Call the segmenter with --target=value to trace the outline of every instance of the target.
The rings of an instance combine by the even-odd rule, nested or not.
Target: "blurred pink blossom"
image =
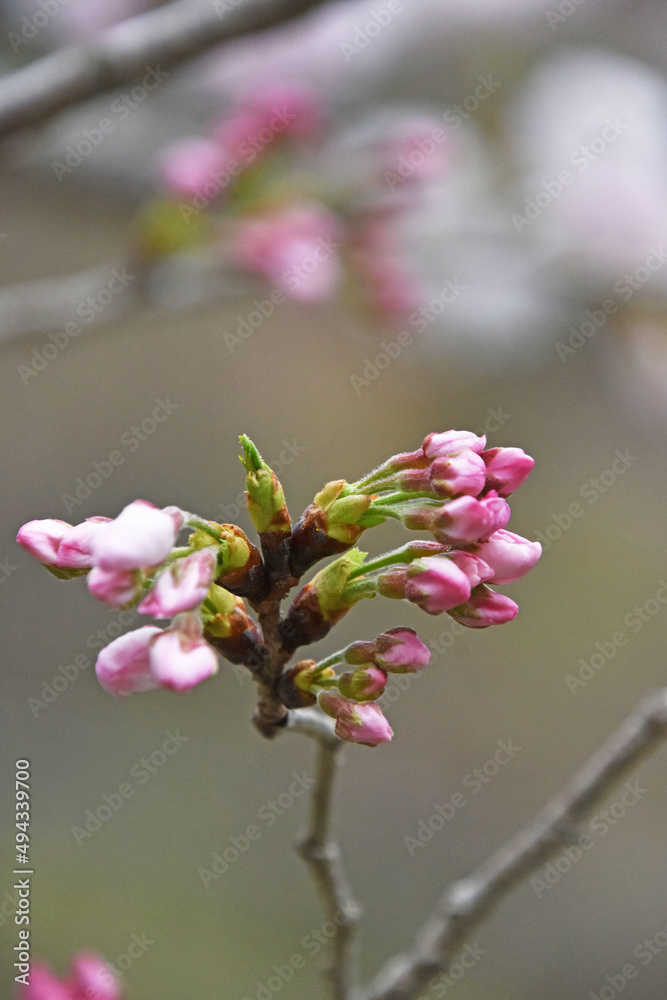
[[[322,302],[331,297],[341,281],[342,273],[338,251],[343,235],[342,222],[323,206],[316,203],[297,203],[263,214],[252,216],[240,223],[236,238],[236,250],[240,263],[249,270],[262,275],[290,297],[303,302]]]

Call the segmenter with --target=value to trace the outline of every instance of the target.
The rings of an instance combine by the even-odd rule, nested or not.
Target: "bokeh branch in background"
[[[299,16],[320,4],[321,0],[222,0],[217,4],[208,0],[176,0],[161,8],[129,19],[106,30],[92,43],[69,46],[38,60],[0,80],[0,139],[21,128],[38,125],[64,109],[144,75],[150,63],[172,66],[205,51],[218,43],[276,26]]]
[[[360,1000],[410,1000],[432,975],[447,970],[469,936],[513,887],[525,879],[564,845],[577,840],[576,825],[607,793],[616,782],[662,744],[667,737],[667,688],[647,696],[606,742],[547,804],[541,812],[504,844],[470,876],[455,883],[445,891],[435,911],[421,928],[410,951],[388,961],[361,995]]]

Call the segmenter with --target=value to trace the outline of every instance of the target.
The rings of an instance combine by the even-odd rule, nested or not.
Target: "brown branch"
[[[333,722],[316,709],[304,709],[290,713],[288,728],[313,736],[318,742],[317,782],[312,799],[310,831],[298,846],[299,853],[310,867],[321,896],[326,919],[338,928],[331,944],[332,954],[326,974],[330,982],[333,1000],[351,1000],[354,989],[351,979],[350,966],[354,948],[354,933],[361,911],[353,897],[342,866],[340,847],[329,835],[334,778],[340,758],[341,743],[333,732]]]
[[[66,108],[96,95],[133,81],[146,74],[151,66],[155,69],[173,66],[195,56],[220,43],[287,22],[320,5],[323,0],[226,0],[218,0],[175,0],[167,5],[124,21],[104,31],[94,42],[66,47],[6,76],[0,83],[0,139],[18,129],[39,124]]]
[[[558,850],[563,843],[571,840],[574,827],[625,773],[658,747],[667,737],[667,688],[647,696],[606,742],[548,803],[540,813],[513,836],[468,877],[457,882],[444,892],[435,910],[418,932],[411,951],[391,958],[359,996],[359,1000],[410,1000],[433,974],[446,970],[468,937],[513,887],[524,879]]]

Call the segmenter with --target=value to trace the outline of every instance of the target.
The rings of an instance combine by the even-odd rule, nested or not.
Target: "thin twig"
[[[418,932],[411,951],[391,958],[361,994],[359,1000],[410,1000],[433,974],[446,970],[468,937],[513,887],[524,879],[558,850],[563,843],[570,841],[576,825],[625,773],[658,747],[667,737],[667,688],[646,697],[606,742],[548,803],[542,811],[482,864],[473,874],[455,883],[445,891],[435,910]]]
[[[340,741],[336,738],[328,724],[323,728],[318,718],[327,718],[314,710],[305,709],[290,713],[288,728],[314,736],[318,742],[317,780],[312,799],[310,831],[298,846],[298,851],[310,867],[322,898],[326,919],[337,928],[331,943],[332,955],[326,973],[330,981],[333,1000],[351,1000],[353,989],[350,966],[353,953],[355,927],[360,917],[360,907],[353,898],[342,865],[340,847],[330,836],[332,796],[336,770],[340,760]]]
[[[104,31],[93,42],[65,47],[6,76],[0,83],[0,139],[20,128],[37,125],[62,110],[103,92],[136,80],[153,68],[170,67],[199,54],[219,43],[278,25],[296,18],[320,4],[323,0],[246,0],[215,3],[211,0],[175,0],[165,6],[128,19]]]

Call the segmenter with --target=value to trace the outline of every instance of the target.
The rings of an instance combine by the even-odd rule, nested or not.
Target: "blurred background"
[[[138,621],[95,602],[82,582],[56,582],[14,542],[19,525],[33,518],[111,516],[136,497],[251,527],[241,501],[238,435],[247,432],[280,476],[293,520],[330,478],[353,481],[394,452],[416,449],[429,431],[463,428],[488,433],[489,446],[520,446],[536,458],[535,470],[513,500],[512,530],[543,542],[544,556],[529,576],[509,587],[520,615],[504,628],[460,633],[450,619],[380,599],[359,605],[312,654],[318,656],[401,623],[415,628],[434,651],[431,665],[403,691],[394,685],[384,702],[396,738],[380,748],[346,747],[334,818],[352,885],[364,908],[359,961],[364,979],[409,942],[447,883],[466,874],[537,811],[649,690],[665,684],[665,418],[667,411],[667,9],[656,0],[378,0],[324,4],[299,21],[207,51],[195,60],[141,78],[9,137],[3,146],[0,221],[3,534],[0,549],[6,644],[2,670],[2,796],[10,801],[15,759],[28,758],[32,769],[32,947],[62,975],[76,949],[97,950],[122,970],[128,1000],[262,1000],[279,992],[296,1000],[325,995],[317,937],[328,933],[317,896],[292,846],[306,821],[307,796],[292,793],[314,773],[314,746],[297,735],[264,742],[251,725],[254,685],[230,667],[184,696],[158,691],[116,702],[99,688],[92,669],[97,648]],[[461,1000],[611,997],[628,962],[637,970],[622,988],[626,997],[663,1000],[667,965],[664,749],[640,767],[634,805],[618,805],[623,788],[611,793],[580,861],[514,891],[474,937],[484,954],[452,989]],[[90,44],[114,22],[159,4],[77,0],[53,8],[28,0],[3,0],[0,45],[6,75],[66,44]],[[13,981],[12,815],[5,809],[0,919],[6,997]],[[274,95],[295,103],[290,125],[262,138],[246,125]],[[88,837],[76,832],[126,782],[134,793]],[[466,803],[419,849],[413,839],[457,791]],[[474,793],[470,775],[494,757],[500,740],[520,748]],[[378,554],[406,538],[387,524],[362,537],[363,548]],[[234,176],[228,166],[249,134],[260,137]],[[209,879],[214,855],[226,852],[227,870]],[[168,733],[181,743],[171,756],[160,751]],[[303,958],[285,986],[276,972]]]

